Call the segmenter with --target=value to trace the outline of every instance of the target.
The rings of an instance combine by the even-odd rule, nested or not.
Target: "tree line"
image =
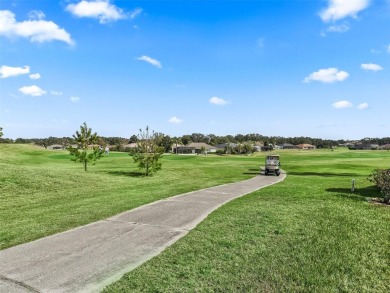
[[[158,144],[166,150],[164,151],[170,151],[172,146],[177,143],[177,144],[186,145],[192,142],[203,142],[211,145],[215,145],[225,143],[238,143],[242,144],[248,142],[259,142],[265,145],[273,144],[272,145],[287,143],[295,145],[306,143],[307,144],[311,144],[319,148],[330,148],[337,145],[347,143],[349,140],[334,140],[317,138],[305,137],[302,136],[298,137],[266,136],[255,133],[249,134],[243,134],[219,136],[214,134],[205,134],[197,133],[187,134],[180,136],[171,136],[161,133],[156,133],[158,140]],[[7,138],[0,138],[0,143],[12,143],[25,144],[32,143],[46,147],[52,145],[58,144],[59,145],[67,146],[77,143],[73,137],[53,137],[51,136],[47,138],[18,138],[14,140]],[[124,150],[124,146],[131,143],[136,143],[138,140],[138,135],[133,134],[129,138],[117,137],[109,137],[99,136],[96,141],[97,144],[104,146],[109,145],[114,150],[120,151]],[[380,145],[390,144],[390,137],[386,137],[382,138],[364,138],[358,141],[365,143],[379,144]]]

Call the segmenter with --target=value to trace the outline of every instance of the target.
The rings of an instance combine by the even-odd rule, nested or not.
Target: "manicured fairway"
[[[151,177],[142,176],[129,155],[125,153],[113,153],[102,159],[94,166],[89,167],[88,173],[83,170],[83,166],[70,161],[70,154],[66,151],[50,151],[39,147],[28,145],[14,145],[0,144],[0,249],[26,242],[75,227],[96,221],[162,198],[202,188],[245,179],[254,176],[260,164],[260,159],[252,157],[182,156],[167,155],[162,158],[163,169]]]
[[[118,282],[106,288],[104,292],[390,292],[390,208],[369,203],[365,197],[377,196],[378,192],[365,179],[372,168],[390,167],[390,152],[356,152],[341,150],[332,152],[328,150],[307,152],[280,152],[284,161],[283,167],[289,174],[285,181],[231,202],[213,213],[194,230],[156,257],[125,276]],[[352,178],[356,180],[356,193],[350,192]]]
[[[388,278],[390,271],[390,207],[370,203],[366,199],[380,194],[366,179],[373,168],[390,167],[390,151],[352,151],[341,149],[335,151],[326,150],[306,151],[278,151],[282,159],[282,167],[288,174],[286,181],[233,201],[214,212],[194,230],[159,255],[125,276],[118,282],[106,288],[107,292],[390,292]],[[261,153],[253,156],[163,156],[163,170],[151,177],[142,176],[128,155],[123,153],[112,153],[84,172],[81,165],[71,162],[67,152],[46,150],[29,145],[0,145],[0,244],[2,249],[98,220],[156,200],[192,190],[245,179],[256,175],[265,155]],[[350,193],[351,179],[356,179],[356,192]]]

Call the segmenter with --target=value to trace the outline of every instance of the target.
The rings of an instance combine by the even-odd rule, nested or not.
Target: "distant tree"
[[[235,149],[235,153],[240,154],[242,154],[243,150],[243,145],[242,143],[238,143]]]
[[[129,143],[135,143],[139,140],[138,139],[137,135],[132,135],[129,140]]]
[[[160,138],[159,142],[159,146],[163,148],[166,153],[170,152],[173,143],[170,136],[168,135],[161,135]]]
[[[248,155],[252,153],[253,153],[253,147],[252,143],[248,142],[245,142],[243,145],[243,154],[244,152],[247,156]]]
[[[90,162],[93,166],[96,162],[96,161],[102,157],[104,151],[97,145],[98,139],[97,133],[92,133],[92,129],[87,126],[86,121],[80,127],[80,131],[76,131],[73,137],[77,146],[76,148],[72,147],[71,145],[68,149],[71,155],[75,157],[70,160],[81,163],[84,165],[84,170],[87,171],[87,166]]]
[[[178,154],[178,145],[181,145],[182,143],[181,139],[177,137],[173,137],[175,138],[172,138],[172,145],[174,146],[175,150],[175,154]]]
[[[200,150],[200,154],[206,155],[206,147],[205,146],[201,146]]]
[[[191,136],[187,135],[183,135],[181,139],[182,143],[185,145],[189,144],[192,140],[191,141]]]
[[[148,176],[156,172],[161,169],[161,162],[158,161],[161,157],[164,149],[158,145],[159,137],[153,130],[151,134],[149,131],[149,127],[147,126],[144,132],[140,128],[140,132],[138,136],[137,147],[131,150],[130,154],[133,158],[134,162],[137,163],[139,168],[145,171],[145,175]]]
[[[1,126],[0,129],[0,139],[3,135],[3,131],[2,133],[3,128]]]

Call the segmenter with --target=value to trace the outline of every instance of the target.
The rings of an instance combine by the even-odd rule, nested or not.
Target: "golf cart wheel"
[[[280,174],[280,170],[276,170],[275,173],[278,177]]]
[[[269,174],[269,170],[267,168],[265,171],[265,175],[268,175]]]

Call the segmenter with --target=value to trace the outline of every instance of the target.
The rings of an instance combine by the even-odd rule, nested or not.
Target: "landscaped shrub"
[[[390,204],[390,169],[376,169],[372,171],[372,172],[369,176],[368,180],[376,184],[380,190],[384,197],[384,201],[386,204]]]
[[[221,156],[221,155],[225,154],[225,151],[221,149],[217,149],[219,150],[216,150],[216,154]]]

